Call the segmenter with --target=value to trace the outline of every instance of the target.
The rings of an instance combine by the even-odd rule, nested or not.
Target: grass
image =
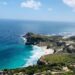
[[[53,54],[51,55],[46,55],[44,58],[44,60],[50,64],[57,63],[55,64],[63,63],[67,65],[70,64],[75,63],[75,55],[73,54]]]

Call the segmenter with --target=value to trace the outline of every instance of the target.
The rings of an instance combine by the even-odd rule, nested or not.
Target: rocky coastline
[[[47,47],[47,49],[52,48],[54,51],[54,53],[63,53],[61,52],[66,53],[75,53],[75,36],[71,36],[71,37],[64,38],[64,36],[57,36],[59,35],[54,36],[50,35],[51,36],[44,35],[36,34],[29,32],[27,34],[22,37],[27,39],[26,40],[25,46],[26,45],[36,45],[40,47],[44,47],[43,46]]]
[[[50,54],[49,51],[47,55],[41,56],[42,57],[38,60],[36,65],[25,67],[26,68],[14,69],[10,70],[6,69],[0,72],[0,74],[7,75],[75,75],[75,36],[71,36],[66,38],[63,37],[65,36],[55,35],[56,36],[51,35],[47,36],[47,35],[36,34],[31,32],[28,32],[28,33],[22,36],[22,37],[26,39],[25,45],[36,45],[42,48],[42,49],[47,51],[48,50],[53,50],[53,53]]]

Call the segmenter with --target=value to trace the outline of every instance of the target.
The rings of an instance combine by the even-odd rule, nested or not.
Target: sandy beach
[[[39,46],[41,47],[34,45],[36,46],[33,46],[32,54],[28,60],[23,66],[24,67],[28,67],[26,66],[37,64],[37,61],[41,58],[39,57],[46,55],[55,53],[54,52],[54,50],[52,49],[47,49],[47,46]]]
[[[43,50],[44,54],[44,55],[53,54],[54,52],[55,51],[51,48],[47,49],[47,46],[42,46],[41,49]]]

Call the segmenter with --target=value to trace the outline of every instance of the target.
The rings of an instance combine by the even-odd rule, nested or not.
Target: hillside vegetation
[[[54,55],[47,55],[43,57],[42,56],[39,60],[39,62],[41,62],[36,65],[31,66],[24,68],[10,70],[6,70],[6,69],[2,72],[4,72],[10,75],[75,75],[75,69],[74,64],[75,66],[75,55],[73,54],[58,54],[60,55],[56,54],[52,54]],[[42,61],[40,60],[43,59]],[[65,68],[67,69],[64,69]]]

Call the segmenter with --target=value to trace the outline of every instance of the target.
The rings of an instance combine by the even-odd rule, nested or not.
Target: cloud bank
[[[66,5],[70,7],[74,10],[75,10],[75,0],[63,0],[63,1]]]
[[[26,1],[25,1],[21,3],[21,7],[25,8],[29,8],[33,9],[38,10],[42,5],[40,1],[32,0],[28,0]]]

